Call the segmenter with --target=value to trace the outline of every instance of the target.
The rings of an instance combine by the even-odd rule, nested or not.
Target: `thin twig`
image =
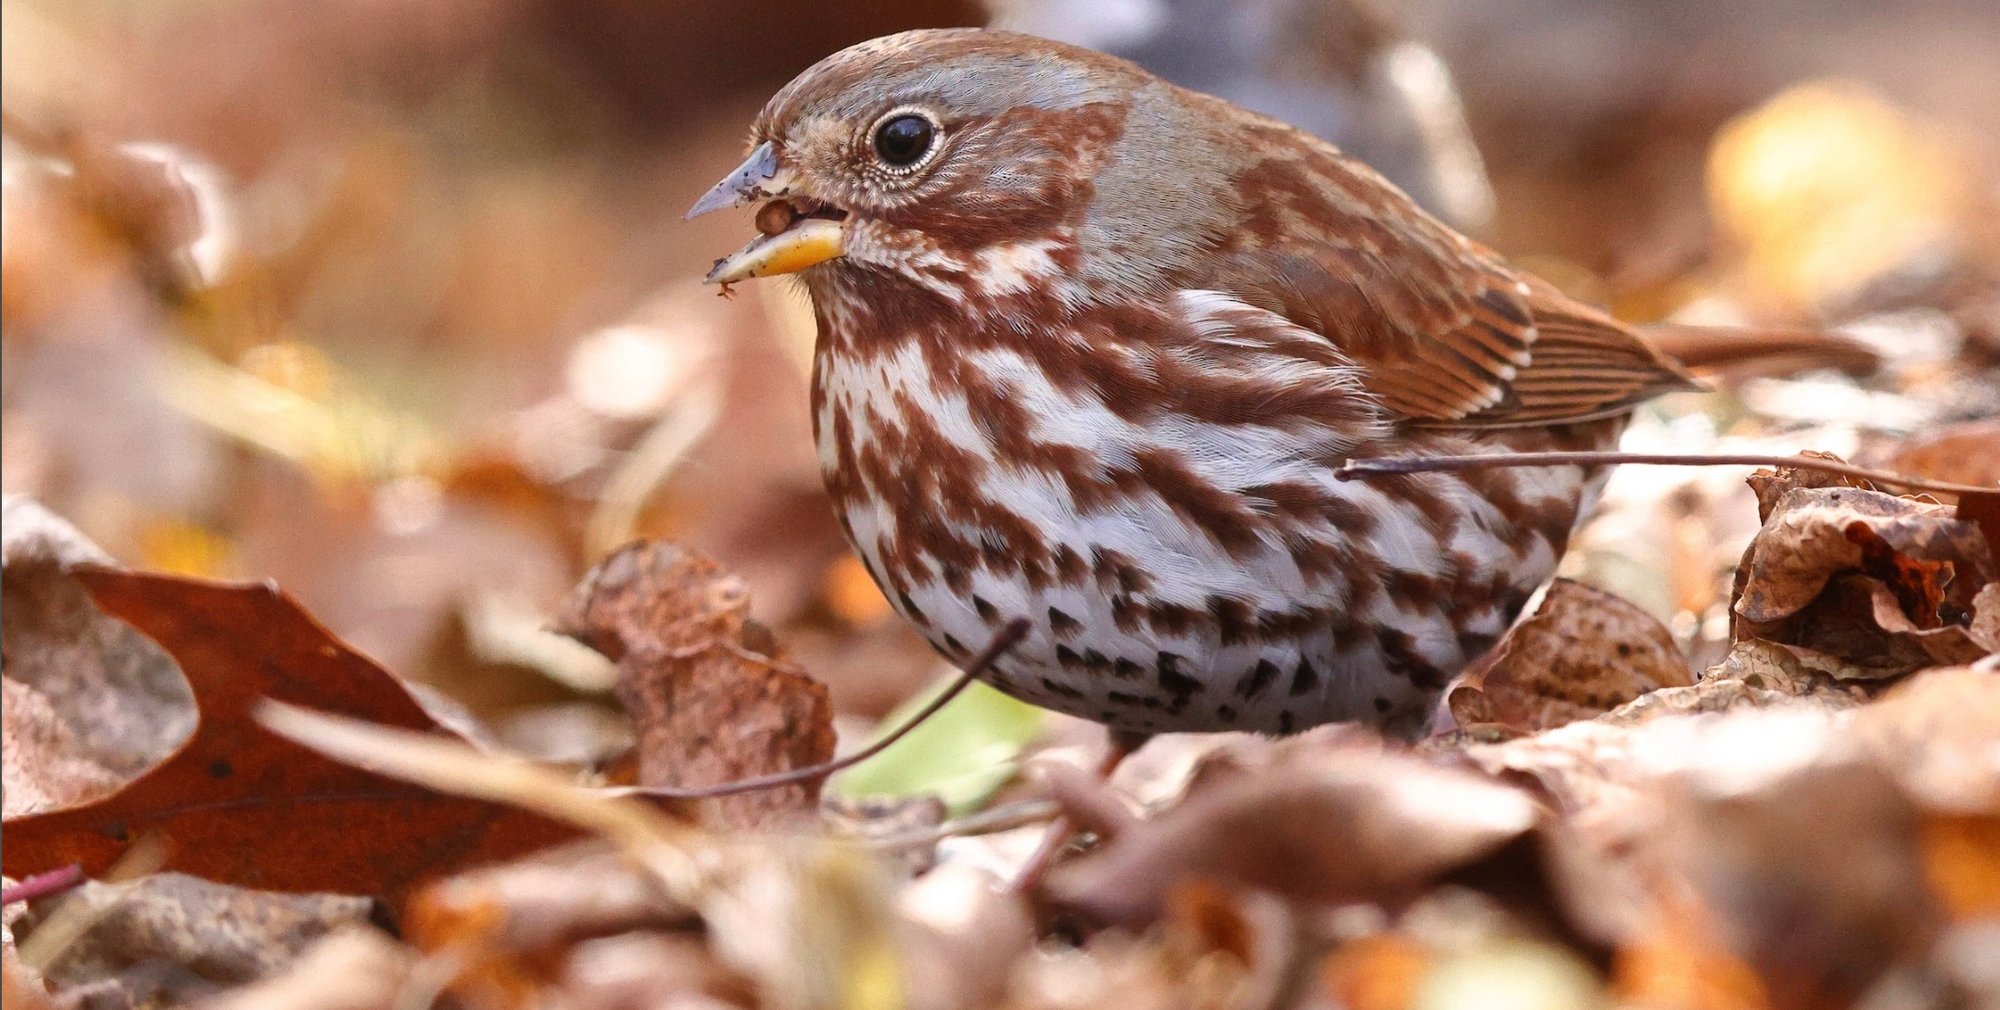
[[[28,876],[17,883],[0,889],[0,905],[11,905],[17,902],[33,901],[61,893],[82,884],[86,878],[80,864],[71,864],[58,869]]]
[[[708,799],[776,788],[821,778],[853,766],[874,756],[904,737],[955,698],[1025,636],[1029,626],[1025,619],[1019,619],[1004,627],[986,647],[943,692],[889,733],[853,754],[822,763],[781,772],[702,787],[635,786],[603,790],[606,794],[678,800]]]
[[[868,849],[879,852],[895,852],[933,845],[950,838],[986,835],[1052,821],[1061,814],[1061,807],[1054,800],[1028,800],[977,812],[930,827],[866,842]]]
[[[1373,476],[1505,467],[1621,464],[1625,463],[1682,466],[1748,465],[1786,467],[1822,471],[1910,489],[1958,495],[1995,493],[1999,488],[1922,479],[1820,458],[1752,453],[1702,454],[1603,452],[1536,452],[1353,459],[1334,472],[1337,479],[1348,480]]]

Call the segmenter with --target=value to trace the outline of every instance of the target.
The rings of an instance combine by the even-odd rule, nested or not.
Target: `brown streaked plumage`
[[[791,209],[763,216],[783,227],[717,264],[714,281],[797,272],[811,294],[820,329],[812,397],[826,485],[851,541],[895,607],[960,663],[1010,620],[1027,617],[1034,630],[991,674],[1004,691],[1126,730],[1298,729],[1333,720],[1371,720],[1403,731],[1420,727],[1449,678],[1489,646],[1553,569],[1596,478],[1574,467],[1549,467],[1339,483],[1331,473],[1349,457],[1609,447],[1635,404],[1688,383],[1685,373],[1628,329],[1433,220],[1373,172],[1312,137],[1097,53],[1010,33],[946,29],[887,36],[828,57],[779,91],[753,125],[751,157],[690,213],[769,198]]]

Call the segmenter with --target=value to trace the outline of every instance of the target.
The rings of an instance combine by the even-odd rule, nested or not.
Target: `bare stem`
[[[67,891],[83,883],[86,878],[80,865],[72,864],[54,870],[29,876],[15,884],[0,890],[0,905],[9,905],[19,902],[37,900]]]
[[[1028,620],[1018,619],[1002,629],[945,690],[889,733],[855,753],[834,760],[781,772],[696,788],[657,786],[639,786],[604,791],[611,794],[678,800],[708,799],[776,788],[821,778],[843,770],[875,756],[911,732],[960,694],[1024,637],[1029,627]]]
[[[1054,800],[1030,800],[993,808],[948,821],[933,827],[868,842],[869,849],[880,852],[894,852],[934,845],[950,838],[991,834],[1050,821],[1060,816],[1061,807]]]
[[[1537,452],[1352,459],[1335,472],[1337,479],[1348,480],[1373,476],[1505,467],[1621,464],[1625,463],[1682,466],[1744,465],[1786,467],[1821,471],[1909,489],[1958,495],[1995,493],[2000,487],[1987,487],[1923,479],[1812,457],[1746,453],[1708,454],[1601,452]]]

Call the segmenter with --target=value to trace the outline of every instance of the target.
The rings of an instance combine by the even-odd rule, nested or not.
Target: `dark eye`
[[[904,114],[888,119],[877,127],[873,141],[874,149],[882,161],[891,166],[904,167],[917,163],[929,150],[934,140],[934,127],[926,117],[915,114]]]

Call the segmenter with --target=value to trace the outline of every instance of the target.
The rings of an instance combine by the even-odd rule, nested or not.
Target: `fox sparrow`
[[[1349,458],[1609,447],[1640,401],[1690,384],[1685,372],[1630,330],[1437,222],[1374,172],[1307,134],[1092,51],[1005,31],[937,30],[886,36],[831,55],[782,88],[754,122],[750,156],[688,214],[759,201],[758,238],[714,266],[713,283],[796,272],[810,294],[819,327],[812,396],[823,477],[847,535],[888,599],[948,657],[962,663],[1008,623],[1025,617],[1031,631],[988,675],[1002,691],[1132,733],[1238,729],[1285,733],[1329,721],[1368,720],[1405,733],[1423,725],[1448,679],[1492,644],[1553,569],[1601,475],[1574,466],[1505,469],[1340,482],[1333,472]]]

